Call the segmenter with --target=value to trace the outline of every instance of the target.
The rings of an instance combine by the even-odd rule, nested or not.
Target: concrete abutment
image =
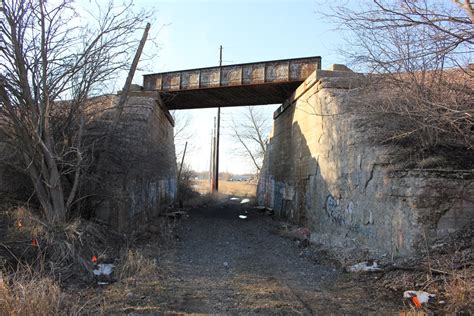
[[[83,139],[83,157],[86,162],[87,172],[83,172],[84,177],[77,196],[80,198],[77,203],[87,203],[83,208],[87,211],[91,210],[96,218],[120,231],[125,231],[137,228],[135,224],[142,223],[155,216],[167,206],[175,201],[177,186],[177,172],[173,133],[174,122],[157,93],[138,91],[130,92],[116,127],[112,131],[107,155],[103,155],[105,138],[117,109],[118,95],[110,95],[95,97],[88,100],[84,110],[85,116],[85,123]],[[28,175],[15,170],[8,164],[15,163],[15,156],[10,157],[12,151],[0,142],[0,158],[11,159],[0,165],[0,198],[34,202],[32,185]],[[94,165],[102,159],[99,176]],[[67,188],[68,182],[64,181],[63,185]],[[98,157],[101,152],[102,158]]]
[[[409,255],[428,244],[432,239],[471,225],[474,218],[474,172],[470,170],[453,171],[443,170],[412,170],[398,169],[394,153],[398,150],[395,146],[376,144],[370,141],[371,135],[377,131],[371,127],[371,122],[354,100],[360,96],[359,86],[364,82],[364,77],[337,66],[334,71],[315,71],[275,113],[273,129],[266,151],[257,194],[259,204],[273,209],[277,213],[311,229],[313,241],[349,249],[365,249],[372,254],[395,256]]]

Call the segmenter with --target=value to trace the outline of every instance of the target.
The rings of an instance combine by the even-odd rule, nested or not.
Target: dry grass
[[[91,304],[82,304],[72,299],[62,291],[59,285],[51,277],[35,271],[30,266],[23,266],[18,271],[10,276],[0,277],[0,315],[60,315],[80,315],[84,313],[86,306],[91,307]]]
[[[249,182],[227,181],[219,180],[219,193],[227,195],[230,195],[242,197],[256,197],[256,192],[257,184]],[[209,180],[196,180],[194,188],[200,193],[209,193],[210,191],[209,184]]]
[[[64,278],[68,274],[72,273],[71,267],[89,271],[93,268],[90,259],[92,255],[98,255],[103,252],[104,245],[111,236],[116,237],[110,229],[102,227],[98,224],[77,218],[62,225],[53,226],[41,221],[38,217],[25,207],[18,207],[10,210],[9,214],[14,224],[8,231],[8,240],[13,241],[22,241],[28,250],[29,258],[23,258],[31,263],[34,262],[44,265],[45,261],[51,267],[62,270]],[[32,247],[33,240],[37,243],[37,247]]]
[[[451,307],[451,311],[456,313],[460,311],[468,310],[472,310],[474,299],[474,269],[471,268],[458,271],[453,271],[450,276],[446,278],[444,286],[444,291],[446,298],[449,303]]]
[[[155,259],[150,259],[146,257],[138,250],[127,249],[123,253],[120,260],[120,263],[117,269],[117,274],[120,280],[124,280],[130,278],[146,278],[155,275],[157,272],[157,265]]]
[[[466,229],[438,239],[432,246],[421,251],[418,257],[413,257],[397,264],[395,268],[387,271],[375,282],[384,287],[399,293],[408,290],[422,290],[436,295],[436,302],[428,305],[427,309],[433,312],[441,314],[470,314],[474,307],[474,268],[473,264],[474,255],[472,244],[473,232],[467,227]]]

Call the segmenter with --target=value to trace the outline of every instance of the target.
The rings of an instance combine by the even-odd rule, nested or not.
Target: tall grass
[[[119,266],[118,265],[117,273],[118,277],[122,280],[127,279],[133,277],[140,278],[144,278],[149,277],[157,273],[157,267],[156,260],[147,258],[138,250],[126,249],[122,254]]]
[[[0,277],[0,316],[15,315],[39,315],[80,315],[86,313],[86,308],[92,308],[91,304],[86,303],[80,304],[78,300],[74,300],[62,291],[59,285],[52,277],[40,272],[35,271],[31,266],[22,265],[16,272],[6,276]]]

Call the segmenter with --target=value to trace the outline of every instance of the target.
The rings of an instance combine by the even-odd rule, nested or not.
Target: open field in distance
[[[243,197],[255,197],[256,193],[257,183],[255,182],[251,182],[241,181],[243,182],[235,181],[229,181],[219,180],[219,192],[226,195],[233,195]],[[195,180],[194,182],[193,189],[200,193],[209,193],[210,189],[209,180]]]

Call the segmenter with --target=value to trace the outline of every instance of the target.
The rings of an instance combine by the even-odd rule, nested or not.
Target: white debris
[[[99,264],[98,263],[97,268],[93,269],[94,276],[95,275],[99,276],[102,275],[107,275],[107,276],[111,274],[115,265],[111,264]]]
[[[239,218],[242,219],[247,219],[247,215],[239,215]]]
[[[241,203],[242,204],[249,203],[250,201],[250,199],[246,198],[242,200]]]
[[[96,284],[101,285],[107,285],[110,283],[106,282],[99,282]]]
[[[374,271],[381,271],[382,269],[378,267],[378,265],[376,261],[369,262],[365,261],[365,262],[358,263],[349,267],[348,270],[350,272],[363,272]]]
[[[237,201],[241,199],[237,197],[236,197],[231,197],[230,200],[233,201]]]
[[[404,298],[411,298],[416,296],[421,304],[426,304],[431,298],[435,298],[436,296],[435,294],[427,293],[429,292],[421,291],[410,290],[404,292],[403,295]]]

